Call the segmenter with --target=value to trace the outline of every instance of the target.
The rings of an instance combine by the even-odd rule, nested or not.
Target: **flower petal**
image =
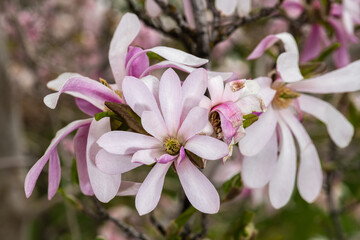
[[[127,56],[128,47],[138,34],[141,26],[138,17],[134,14],[130,13],[126,13],[122,18],[119,24],[116,29],[110,44],[109,53],[109,60],[112,71],[117,84],[119,88],[122,86],[122,81],[126,74],[125,72],[126,54]]]
[[[98,138],[105,133],[110,131],[110,124],[108,118],[104,118],[98,121],[97,122],[94,118],[91,124],[89,129],[89,133],[87,141],[86,156],[88,170],[88,174],[91,184],[93,190],[96,197],[102,202],[108,202],[115,197],[119,189],[121,181],[121,175],[112,175],[106,174],[96,167],[95,163],[96,155],[101,149],[96,143]]]
[[[141,120],[143,128],[151,135],[158,139],[158,140],[163,141],[169,134],[166,126],[164,120],[160,114],[156,114],[155,112],[151,111],[144,111],[141,116]]]
[[[127,55],[126,56],[126,64],[127,66],[131,58],[135,56],[135,59],[132,60],[129,66],[125,68],[128,69],[127,75],[132,76],[139,78],[144,71],[149,67],[149,59],[145,52],[144,52],[142,48],[129,46]]]
[[[181,184],[187,197],[189,201],[195,208],[204,213],[213,214],[218,212],[220,207],[220,199],[218,193],[213,185],[191,162],[186,156],[185,159],[178,166],[177,164],[176,168]]]
[[[196,25],[195,24],[194,16],[193,15],[193,11],[190,0],[182,0],[182,4],[183,2],[185,16],[190,28],[193,29],[195,29]]]
[[[182,110],[182,97],[180,80],[178,76],[173,69],[167,69],[163,74],[160,81],[159,92],[159,98],[162,114],[164,118],[169,134],[169,135],[174,136],[178,130],[180,122],[180,118]]]
[[[213,107],[214,106],[222,102],[222,100],[224,89],[224,83],[223,79],[219,76],[217,76],[210,79],[209,78],[208,84],[208,88]]]
[[[135,153],[132,158],[132,162],[135,163],[139,163],[143,164],[150,165],[156,162],[156,159],[160,158],[165,152],[162,148],[158,148],[156,149],[152,149],[140,150]]]
[[[153,95],[150,91],[146,84],[140,80],[136,78],[126,76],[123,81],[123,86],[122,86],[124,98],[125,98],[126,102],[138,116],[142,115],[143,111],[154,111],[159,114],[161,114],[156,101]]]
[[[177,136],[186,141],[193,136],[199,133],[203,130],[206,125],[208,121],[208,113],[209,113],[207,109],[200,107],[195,107],[190,110],[183,122],[179,130]]]
[[[284,206],[289,200],[293,191],[294,186],[295,182],[296,170],[296,150],[294,140],[291,133],[289,129],[283,121],[279,118],[279,124],[281,132],[280,137],[281,145],[280,150],[280,154],[275,169],[274,173],[270,181],[269,186],[269,195],[271,204],[277,209]]]
[[[83,127],[79,128],[74,138],[74,145],[76,160],[78,174],[79,180],[80,189],[82,193],[89,196],[94,194],[91,185],[90,180],[88,175],[88,171],[86,159],[86,153],[87,139],[89,132],[89,128],[90,124]]]
[[[246,135],[239,142],[239,148],[241,153],[246,156],[254,156],[258,154],[265,146],[268,142],[273,134],[275,130],[277,121],[277,116],[275,111],[269,106],[268,110],[259,117],[259,120],[254,123],[246,129]]]
[[[132,154],[139,150],[146,149],[161,147],[162,143],[160,141],[153,137],[141,134],[131,132],[121,131],[112,131],[104,134],[96,141],[98,145],[109,153],[123,155]]]
[[[285,53],[280,54],[277,60],[277,70],[279,73],[281,77],[284,82],[296,82],[301,80],[305,78],[301,74],[299,67],[299,58],[298,53],[287,52],[283,52]]]
[[[59,91],[60,92],[50,94],[44,97],[44,104],[53,110],[56,106],[59,98],[62,93],[67,93],[75,97],[80,98],[87,101],[93,105],[100,109],[104,109],[104,102],[107,101],[120,103],[122,102],[119,96],[112,90],[100,83],[91,79],[86,77],[79,76],[77,77],[73,77],[67,80],[66,82]]]
[[[273,132],[272,136],[267,143],[259,153],[253,156],[245,156],[243,160],[242,171],[242,175],[244,183],[247,187],[254,188],[260,188],[266,185],[270,181],[273,176],[278,156],[277,154],[278,152],[277,133]]]
[[[50,156],[49,166],[48,183],[48,198],[49,200],[53,198],[57,191],[60,183],[61,175],[61,171],[59,155],[58,155],[57,151],[53,151]]]
[[[322,48],[321,43],[321,27],[317,24],[313,24],[311,28],[310,32],[306,40],[301,56],[301,61],[302,63],[307,62],[318,57],[321,52]]]
[[[162,164],[157,163],[152,169],[142,184],[136,196],[135,202],[136,208],[140,215],[146,214],[152,211],[157,205],[160,199],[161,194],[164,182],[165,176],[168,170],[172,163]]]
[[[80,98],[75,98],[76,105],[77,105],[80,110],[86,114],[91,115],[89,116],[94,116],[96,114],[100,112],[102,112],[103,109],[100,109],[96,107],[87,101]]]
[[[298,174],[298,178],[297,185],[301,196],[308,202],[313,202],[319,194],[321,190],[322,186],[322,174],[320,162],[316,149],[309,136],[304,128],[296,117],[289,110],[285,109],[280,111],[281,116],[287,124],[295,136],[299,145],[301,154],[300,158],[300,162]]]
[[[296,91],[312,93],[334,93],[351,92],[360,90],[360,83],[359,79],[360,73],[360,59],[350,64],[345,67],[328,73],[321,76],[298,82],[287,85],[292,89]]]
[[[141,185],[141,183],[126,181],[122,181],[118,192],[117,195],[118,196],[132,196],[137,194],[139,189]]]
[[[57,132],[55,136],[52,140],[49,146],[42,157],[37,161],[29,171],[26,176],[24,186],[26,197],[29,198],[32,193],[35,186],[37,180],[43,168],[49,159],[51,154],[55,151],[57,151],[56,148],[60,141],[73,131],[83,126],[88,125],[89,125],[92,120],[93,119],[87,119],[83,120],[79,120],[72,122],[65,127],[61,129]]]
[[[224,157],[229,154],[229,149],[227,144],[215,138],[209,136],[199,135],[195,135],[195,136],[189,139],[186,143],[184,147],[186,149],[202,158],[209,160],[216,160]]]
[[[173,160],[179,156],[175,155],[171,155],[166,153],[164,154],[158,158],[157,157],[156,162],[164,164],[167,163],[173,162]]]
[[[301,110],[314,116],[326,124],[328,132],[331,138],[339,147],[343,148],[348,146],[354,134],[354,128],[351,124],[338,110],[328,103],[322,100],[308,95],[302,94],[298,99],[300,106]]]
[[[117,155],[109,153],[102,149],[97,152],[95,163],[97,167],[102,171],[107,174],[114,175],[118,175],[129,171],[141,165],[142,164],[134,163],[131,161],[132,157],[131,155]]]

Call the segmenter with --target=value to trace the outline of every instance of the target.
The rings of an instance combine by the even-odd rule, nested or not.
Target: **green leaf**
[[[193,164],[201,169],[204,169],[206,164],[205,160],[202,158],[191,152],[187,150],[185,150],[186,154],[189,158],[190,160]]]
[[[325,71],[326,69],[326,64],[323,62],[310,62],[306,63],[300,64],[300,70],[304,78],[309,78],[313,76],[321,73]]]
[[[139,116],[137,116],[135,112],[133,112],[131,108],[127,105],[119,103],[109,102],[105,102],[105,105],[116,114],[118,115],[118,116],[121,120],[121,122],[123,122],[131,129],[139,133],[148,135],[148,134],[144,129],[141,124],[141,120]]]
[[[335,43],[333,44],[328,47],[323,51],[320,54],[316,59],[310,61],[313,62],[322,62],[329,56],[333,54],[333,52],[337,50],[341,45],[340,43]]]
[[[242,174],[238,173],[228,180],[223,184],[222,188],[225,194],[228,194],[232,188],[242,188],[242,180],[241,175]]]
[[[241,216],[231,223],[228,233],[233,236],[234,239],[248,240],[253,239],[254,235],[256,234],[256,230],[253,223],[252,223],[254,215],[254,213],[246,210],[241,214]]]
[[[148,52],[146,53],[150,61],[151,60],[153,59],[161,61],[165,60],[164,58],[157,54],[153,52]]]
[[[183,227],[189,220],[197,210],[194,207],[190,206],[189,208],[174,220],[170,222],[170,223],[167,229],[167,239],[176,240],[181,239],[179,235],[180,232]]]
[[[96,121],[98,121],[102,119],[102,118],[109,117],[117,117],[117,116],[114,112],[110,111],[104,111],[106,112],[101,112],[94,115]]]
[[[72,182],[78,184],[79,186],[79,181],[77,168],[76,159],[74,158],[72,163],[71,170],[71,178]]]
[[[253,114],[246,114],[248,115],[244,115],[243,118],[244,119],[243,122],[243,127],[246,128],[248,127],[258,120],[260,118],[257,115]]]

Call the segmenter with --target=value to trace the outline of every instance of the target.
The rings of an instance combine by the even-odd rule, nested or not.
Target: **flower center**
[[[181,148],[181,145],[177,139],[170,137],[169,137],[165,139],[164,144],[165,149],[167,153],[171,155],[175,155],[178,154]]]
[[[209,120],[212,125],[213,128],[215,132],[217,137],[220,137],[222,134],[221,122],[219,113],[216,111],[212,111],[214,112],[211,112],[209,116]]]
[[[275,107],[279,109],[287,108],[291,104],[293,100],[300,96],[300,94],[291,90],[290,88],[286,87],[285,83],[282,82],[278,83],[275,82],[272,87],[276,92],[275,96],[272,102]]]

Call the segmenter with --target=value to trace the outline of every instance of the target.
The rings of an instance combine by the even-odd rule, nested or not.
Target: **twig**
[[[144,234],[139,232],[135,229],[127,224],[111,216],[101,205],[98,201],[97,199],[93,198],[93,201],[96,208],[96,213],[94,213],[90,211],[85,208],[83,208],[83,212],[92,217],[99,220],[108,221],[112,222],[125,233],[128,237],[141,240],[149,240],[149,238],[145,235]]]
[[[152,211],[149,215],[150,219],[150,221],[156,228],[161,234],[161,235],[166,236],[166,231],[164,227],[162,226],[160,222],[159,223],[155,217],[153,212]]]
[[[193,239],[196,240],[201,239],[205,237],[208,231],[208,215],[204,213],[202,213],[201,218],[201,224],[202,228],[201,232],[198,233],[194,235]]]

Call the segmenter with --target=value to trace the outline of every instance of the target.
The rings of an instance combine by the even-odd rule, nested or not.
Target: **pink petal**
[[[281,110],[280,113],[282,118],[284,119],[295,136],[299,145],[301,154],[300,159],[300,163],[299,168],[297,185],[301,196],[308,202],[312,202],[316,199],[320,192],[322,187],[322,172],[319,158],[315,147],[306,131],[297,118],[288,110]]]
[[[312,93],[334,93],[351,92],[360,90],[360,81],[358,80],[360,75],[360,60],[359,60],[352,63],[345,67],[331,72],[318,77],[312,78],[308,80],[304,80],[296,83],[292,83],[287,86],[296,91]]]
[[[304,10],[304,8],[302,4],[294,1],[285,1],[282,5],[282,6],[286,11],[287,15],[294,19],[298,18],[302,13]]]
[[[179,130],[177,135],[184,141],[186,141],[190,138],[196,134],[200,133],[204,128],[206,125],[208,121],[208,114],[209,114],[208,110],[200,107],[195,107],[190,110],[183,122]]]
[[[343,26],[340,22],[333,18],[329,18],[329,20],[328,21],[333,28],[335,32],[335,35],[338,41],[341,45],[340,48],[339,48],[335,51],[334,56],[335,63],[338,68],[344,67],[350,63],[350,55],[347,48],[348,46],[347,39],[346,35],[347,35],[343,28]]]
[[[293,191],[294,186],[295,182],[296,168],[296,150],[294,140],[289,129],[283,121],[279,118],[279,124],[281,132],[280,137],[281,145],[280,150],[280,154],[277,162],[274,173],[270,181],[269,188],[269,195],[271,204],[277,209],[284,206],[289,200]]]
[[[162,164],[157,163],[152,169],[142,184],[136,196],[135,202],[136,208],[140,215],[146,214],[152,211],[157,205],[160,199],[161,194],[164,182],[165,176],[168,170],[172,163]]]
[[[196,69],[188,75],[188,76],[185,80],[182,85],[182,101],[183,109],[181,118],[182,122],[189,112],[193,107],[198,106],[201,99],[204,95],[207,87],[208,79],[207,73],[206,70],[202,69]]]
[[[102,112],[103,109],[100,109],[96,107],[87,101],[80,98],[75,98],[76,105],[77,105],[80,110],[86,114],[91,115],[89,116],[94,116],[96,114],[100,112]]]
[[[158,139],[158,140],[163,141],[169,134],[166,126],[164,120],[161,115],[151,111],[144,111],[141,116],[141,120],[143,128],[151,135]]]
[[[132,196],[137,194],[139,189],[141,185],[141,183],[125,181],[122,181],[118,192],[117,195],[118,196]]]
[[[182,110],[181,101],[182,101],[180,80],[174,70],[170,69],[164,72],[162,76],[160,81],[159,92],[159,97],[162,114],[164,118],[169,134],[169,135],[174,136],[179,128],[180,118]]]
[[[73,77],[67,80],[65,84],[64,84],[59,92],[50,94],[44,97],[44,101],[45,105],[52,109],[56,107],[58,100],[61,94],[66,92],[76,97],[87,101],[93,105],[100,109],[104,109],[104,102],[106,101],[122,103],[120,97],[112,90],[100,83],[89,78],[83,77],[79,77]]]
[[[302,63],[307,62],[317,57],[318,57],[321,52],[322,48],[321,43],[321,29],[319,25],[317,24],[313,24],[311,28],[310,32],[306,40],[302,53],[301,57],[301,61]]]
[[[209,79],[208,84],[208,88],[213,107],[214,106],[222,102],[223,99],[224,85],[223,79],[219,76]]]
[[[125,72],[126,54],[127,56],[128,47],[138,34],[141,26],[138,17],[134,14],[130,13],[126,13],[122,18],[119,24],[116,29],[110,44],[109,53],[109,60],[112,71],[117,84],[120,88],[122,85],[122,81],[126,74]]]
[[[42,157],[39,159],[29,171],[26,176],[25,181],[24,187],[26,196],[28,199],[32,193],[35,186],[37,180],[43,168],[49,159],[51,154],[55,151],[56,152],[56,148],[60,141],[70,133],[75,130],[83,126],[88,125],[89,125],[92,119],[87,119],[83,120],[78,120],[73,122],[69,124],[65,127],[61,129],[57,132],[55,137],[52,140],[49,146]]]
[[[175,155],[165,154],[167,153],[164,154],[158,158],[157,157],[156,162],[163,164],[173,162],[174,159],[178,157],[178,155],[173,156]]]
[[[130,66],[127,66],[127,69],[129,69],[129,72],[127,74],[127,75],[137,77],[135,78],[139,78],[144,71],[149,67],[149,59],[147,56],[146,52],[145,52],[139,47],[135,47],[129,46],[128,52],[126,56],[126,65],[127,65],[130,59],[136,55],[136,58],[132,61]],[[138,54],[141,52],[142,52],[142,54]]]
[[[160,158],[165,152],[163,148],[155,148],[157,149],[152,149],[140,150],[136,152],[133,156],[131,161],[134,163],[139,163],[143,164],[150,165],[156,162],[156,159]]]
[[[88,171],[86,159],[86,153],[87,139],[89,131],[89,129],[90,123],[89,125],[79,128],[74,138],[74,145],[76,160],[78,174],[79,180],[80,189],[82,193],[89,196],[94,194],[91,185],[90,180],[88,175]]]
[[[177,165],[178,165],[185,159],[186,155],[186,153],[184,147],[182,146],[180,150],[180,153],[177,160]]]
[[[185,157],[181,164],[177,165],[176,168],[181,184],[188,199],[193,206],[200,211],[209,214],[213,214],[218,212],[220,207],[220,199],[218,194],[215,188],[211,182],[193,165],[187,157]]]
[[[236,0],[216,0],[215,3],[216,8],[224,15],[228,16],[232,15],[235,10],[238,1]]]
[[[277,35],[269,35],[261,41],[248,57],[247,59],[250,60],[258,58],[263,55],[264,52],[279,40],[278,39],[276,36]],[[220,1],[222,2],[224,1]],[[219,0],[218,1],[220,2]]]
[[[270,181],[273,176],[278,156],[277,154],[278,152],[277,133],[273,132],[272,136],[267,143],[259,153],[253,156],[245,156],[243,160],[242,171],[242,175],[244,183],[247,187],[254,188],[260,188],[266,185]]]
[[[146,149],[161,147],[162,143],[160,141],[153,137],[141,134],[131,132],[121,131],[112,131],[106,133],[99,137],[97,141],[98,145],[109,153],[123,155],[132,154],[139,150]]]
[[[250,127],[246,128],[246,135],[239,142],[239,148],[241,153],[246,156],[254,156],[258,154],[266,145],[269,141],[275,130],[277,121],[277,116],[275,112],[270,105],[265,113],[261,114],[259,120],[252,124]]]
[[[119,189],[121,181],[121,175],[112,175],[106,174],[96,167],[95,163],[96,155],[101,149],[96,143],[98,138],[105,133],[110,131],[110,124],[108,118],[104,118],[98,121],[93,120],[91,124],[89,129],[89,133],[87,141],[86,156],[88,170],[88,174],[92,188],[96,197],[102,202],[108,202],[115,197]]]
[[[48,88],[54,91],[60,91],[63,87],[66,82],[71,78],[76,77],[85,77],[77,73],[74,73],[66,72],[61,74],[57,77],[57,78],[48,82],[47,85]]]
[[[119,175],[123,173],[127,172],[141,165],[142,164],[133,163],[131,162],[132,156],[130,155],[116,155],[109,153],[102,149],[97,152],[95,163],[97,167],[102,171],[107,174],[112,175]]]
[[[148,88],[145,83],[138,79],[133,77],[125,77],[123,81],[123,86],[122,86],[124,98],[125,98],[126,102],[138,116],[142,115],[143,111],[154,111],[159,114],[160,114],[160,110],[159,109],[156,101],[153,95]]]
[[[193,29],[195,29],[195,23],[193,13],[193,11],[190,0],[182,0],[182,4],[183,2],[185,16],[190,28]]]
[[[322,100],[308,95],[302,94],[298,99],[300,106],[301,110],[314,116],[326,124],[328,132],[331,138],[339,147],[343,148],[348,146],[354,134],[354,128],[351,124],[338,110],[328,103]]]
[[[209,136],[199,135],[195,135],[195,136],[189,139],[186,143],[184,147],[187,151],[188,150],[202,158],[209,160],[216,160],[224,157],[228,155],[229,151],[228,145],[225,143],[215,138]]]
[[[57,151],[53,151],[50,156],[49,166],[48,183],[48,198],[49,200],[53,198],[57,191],[60,183],[61,175],[61,171],[59,155],[58,155]]]
[[[271,88],[272,81],[273,80],[267,77],[261,77],[256,79],[255,80],[260,86],[260,90],[258,95],[260,96],[263,101],[265,106],[267,107],[272,101],[277,91]]]

